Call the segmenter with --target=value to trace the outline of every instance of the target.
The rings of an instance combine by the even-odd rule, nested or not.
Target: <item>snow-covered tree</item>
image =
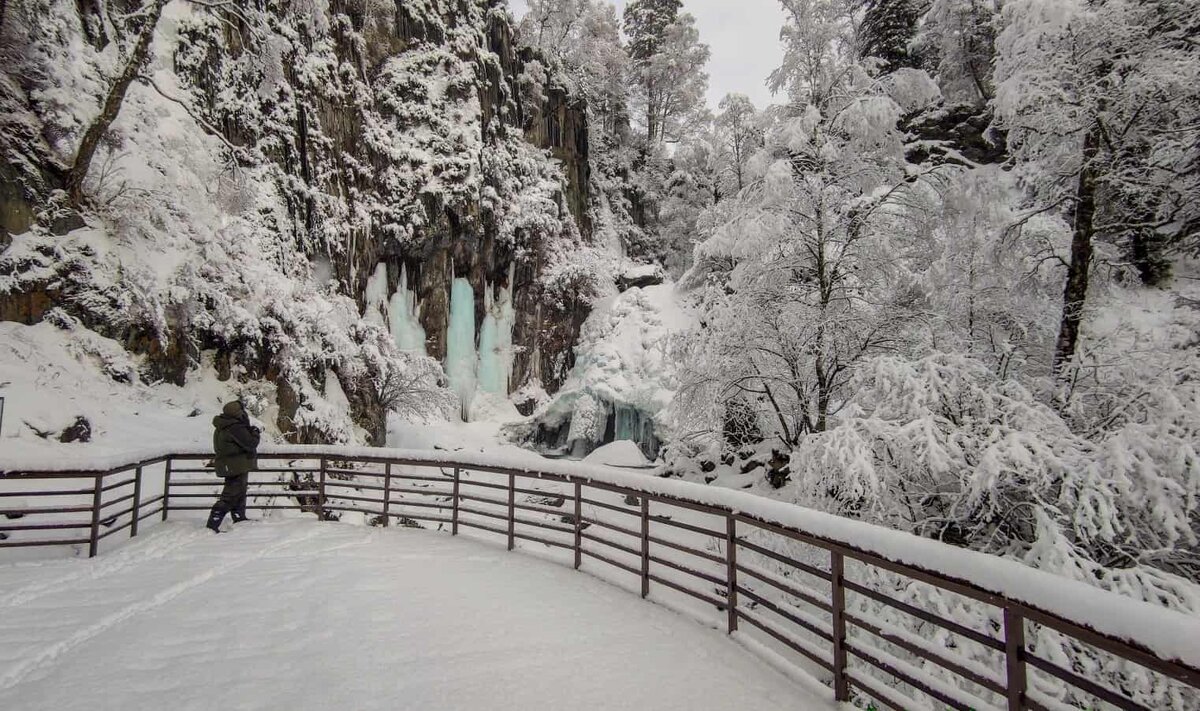
[[[630,12],[636,10],[632,17],[639,18],[646,16],[650,9],[633,3],[626,10],[626,31],[629,35],[633,62],[631,72],[632,103],[648,149],[655,149],[664,142],[678,142],[704,118],[707,112],[703,102],[709,84],[706,68],[710,55],[709,47],[701,42],[694,17],[686,13],[680,14],[660,29],[657,21],[643,29],[640,22],[630,23]]]
[[[987,102],[993,95],[992,67],[1000,8],[1002,4],[1000,0],[933,0],[927,12],[914,46],[929,64],[948,100],[980,104]]]
[[[925,236],[921,243],[927,258],[911,275],[913,288],[926,314],[921,350],[967,353],[986,364],[1001,378],[1037,378],[1047,373],[1059,307],[1061,272],[1047,266],[1046,257],[1069,238],[1069,227],[1058,215],[1029,215],[1019,207],[1022,191],[1012,173],[994,165],[972,169],[954,169],[951,179],[926,193],[923,208],[908,215],[914,229]]]
[[[919,27],[922,3],[917,0],[866,0],[863,4],[863,14],[858,33],[858,49],[862,57],[880,60],[880,70],[885,74],[904,67],[915,68],[921,64],[912,47]]]
[[[620,37],[620,23],[614,6],[601,0],[531,0],[528,11],[517,28],[521,43],[540,49],[560,62],[566,69],[564,76],[575,83],[577,93],[587,99],[592,130],[600,129],[607,135],[615,134],[627,117],[628,105],[626,84],[629,59]]]
[[[1155,417],[1122,427],[1097,441],[1080,437],[1059,415],[1027,390],[969,357],[942,353],[915,360],[887,357],[873,359],[857,373],[836,429],[803,440],[791,458],[792,481],[785,490],[794,502],[864,519],[1017,560],[1095,586],[1183,610],[1200,610],[1193,583],[1200,553],[1200,457],[1195,444],[1200,425],[1196,386],[1187,384],[1154,405]],[[1184,708],[1181,688],[1139,668],[1074,644],[1045,629],[1034,640],[1040,654],[1089,669],[1089,677],[1121,690],[1150,708]],[[963,624],[982,630],[992,623],[981,609],[961,610],[946,595],[887,575],[863,571],[880,585],[903,595],[927,595],[926,604],[946,605]],[[1091,705],[1092,699],[1048,677],[1035,681],[1036,689],[1069,705]],[[868,603],[871,613],[917,632],[912,619]],[[991,654],[982,648],[955,645],[955,652],[985,665]],[[962,679],[944,674],[945,681],[961,685]],[[927,665],[928,672],[940,675],[935,665]]]
[[[914,311],[895,259],[909,250],[903,220],[897,214],[921,179],[905,165],[897,123],[902,107],[860,63],[854,51],[852,3],[784,0],[789,16],[784,66],[773,76],[776,85],[787,88],[793,104],[780,110],[766,136],[766,148],[756,157],[754,178],[730,209],[727,224],[697,250],[700,263],[731,265],[710,295],[711,316],[698,341],[682,409],[705,415],[694,426],[715,428],[717,413],[696,403],[758,402],[769,430],[790,448],[808,433],[825,431],[844,400],[843,389],[860,363],[873,355],[898,348]]]
[[[1162,244],[1187,240],[1195,225],[1200,188],[1196,175],[1194,147],[1200,140],[1200,125],[1195,121],[1200,103],[1200,48],[1185,33],[1200,22],[1200,8],[1193,3],[1142,3],[1135,0],[1047,3],[1030,0],[1015,0],[1004,7],[1004,30],[996,41],[996,117],[1009,132],[1009,144],[1031,196],[1033,210],[1059,211],[1070,216],[1073,230],[1070,252],[1057,257],[1068,269],[1054,365],[1061,372],[1076,355],[1085,313],[1097,239],[1125,243],[1126,253],[1142,262],[1136,265],[1146,281],[1158,281]]]
[[[670,273],[679,274],[689,265],[694,245],[712,234],[700,224],[704,214],[732,193],[730,181],[731,156],[723,137],[709,124],[681,143],[670,160],[671,170],[659,199],[658,230],[663,251],[663,260]]]
[[[727,189],[731,194],[745,188],[746,167],[751,156],[762,146],[762,129],[759,123],[758,112],[751,100],[743,94],[729,94],[722,99],[719,105],[720,112],[715,121],[718,137],[727,153],[727,157],[725,173],[731,184]]]
[[[682,4],[682,0],[634,0],[626,6],[623,16],[625,32],[630,39],[629,48],[631,57],[636,61],[644,61],[661,52],[668,33],[667,28],[677,20]]]

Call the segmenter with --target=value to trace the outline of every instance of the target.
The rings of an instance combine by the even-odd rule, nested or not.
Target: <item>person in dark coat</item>
[[[231,513],[233,522],[237,523],[246,520],[246,501],[248,485],[248,474],[257,467],[256,455],[261,433],[259,429],[251,425],[248,414],[240,401],[234,401],[224,405],[222,413],[213,418],[214,432],[213,436],[214,464],[217,475],[224,479],[224,486],[217,502],[212,508],[207,526],[215,532],[219,532],[219,527],[227,513]]]

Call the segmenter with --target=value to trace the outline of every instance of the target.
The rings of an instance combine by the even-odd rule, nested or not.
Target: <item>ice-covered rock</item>
[[[656,458],[668,428],[662,417],[677,388],[676,363],[671,355],[673,337],[690,327],[694,319],[681,302],[680,295],[671,283],[641,288],[634,288],[600,302],[582,327],[575,366],[558,396],[538,409],[531,421],[511,428],[513,436],[544,451],[584,458],[598,446],[621,439],[635,442],[646,458]]]

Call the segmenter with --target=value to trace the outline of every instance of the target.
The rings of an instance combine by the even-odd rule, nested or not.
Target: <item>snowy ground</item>
[[[165,524],[134,543],[96,559],[2,565],[0,573],[0,709],[164,708],[183,709],[522,709],[824,709],[833,707],[772,669],[724,635],[588,575],[477,541],[409,530],[386,530],[296,520],[252,523],[220,536],[205,533],[195,521]]]

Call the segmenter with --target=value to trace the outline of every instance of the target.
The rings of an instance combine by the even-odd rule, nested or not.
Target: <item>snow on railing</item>
[[[343,514],[375,515],[374,523],[438,524],[457,534],[461,526],[506,537],[510,550],[519,539],[564,551],[579,568],[585,557],[638,576],[642,595],[677,595],[721,612],[723,624],[751,645],[766,645],[765,653],[793,653],[831,685],[838,701],[860,696],[897,709],[930,700],[953,708],[1068,708],[1095,700],[1117,708],[1195,708],[1200,694],[1200,620],[986,554],[740,492],[637,473],[526,456],[319,446],[263,447],[254,495],[259,509],[308,511],[327,519]],[[134,537],[142,521],[178,511],[208,510],[217,480],[205,462],[212,454],[203,448],[142,451],[127,457],[0,460],[0,512],[20,522],[0,524],[0,546],[85,545],[93,556],[104,539],[128,528]],[[946,613],[950,608],[971,609],[965,617]],[[435,476],[413,474],[433,467]]]

